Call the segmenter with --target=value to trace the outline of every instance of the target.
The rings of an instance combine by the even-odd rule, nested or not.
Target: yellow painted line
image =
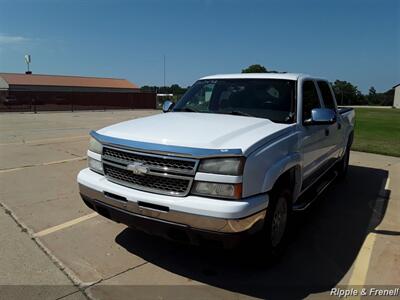
[[[80,156],[82,157],[77,157],[69,159],[61,160],[57,161],[47,162],[39,164],[29,165],[15,168],[5,169],[0,170],[0,175],[1,173],[5,173],[21,170],[28,168],[39,166],[44,166],[56,164],[64,163],[68,162],[85,160],[88,157],[84,156]]]
[[[41,231],[34,234],[35,237],[42,237],[55,232],[66,228],[77,224],[95,217],[98,215],[96,212],[93,212],[93,213],[74,219],[66,222],[49,228]]]
[[[370,233],[365,240],[359,253],[356,259],[351,277],[348,284],[350,286],[364,286],[366,279],[368,271],[373,248],[376,238],[376,234]]]
[[[16,145],[29,144],[34,144],[32,145],[39,144],[53,143],[60,142],[74,140],[78,140],[86,138],[89,139],[89,135],[84,135],[82,136],[63,137],[59,138],[45,139],[33,140],[21,142],[1,143],[0,142],[0,146]]]
[[[389,190],[390,178],[391,177],[388,177],[385,185],[385,190]]]
[[[376,238],[377,235],[374,233],[369,233],[366,238],[358,254],[353,266],[353,270],[350,278],[348,284],[349,287],[354,286],[362,287],[365,285],[369,268],[372,253]],[[388,177],[386,181],[385,185],[380,194],[383,195],[385,194],[385,190],[389,190],[390,178]],[[358,294],[360,295],[350,298],[353,299],[360,299],[362,295]]]

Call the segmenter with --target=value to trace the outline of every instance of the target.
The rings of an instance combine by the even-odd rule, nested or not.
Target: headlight
[[[214,197],[224,198],[237,199],[241,199],[242,189],[242,183],[236,184],[217,183],[209,182],[195,181],[192,189],[192,193],[195,194]]]
[[[200,161],[199,172],[219,174],[226,175],[242,175],[243,171],[244,159],[240,157],[236,157],[232,158],[221,158],[207,159]]]
[[[104,173],[103,168],[102,162],[94,157],[88,156],[88,167],[93,171],[102,174]],[[102,144],[92,137],[91,136],[89,143],[89,151],[90,151],[97,154],[102,154]],[[94,156],[93,153],[92,156]],[[97,155],[95,156],[97,156],[101,156]]]
[[[101,154],[102,152],[102,144],[92,137],[91,136],[89,143],[89,150],[95,153]]]
[[[93,158],[89,156],[88,159],[88,167],[93,171],[101,174],[105,173],[103,171],[103,167],[102,162]]]

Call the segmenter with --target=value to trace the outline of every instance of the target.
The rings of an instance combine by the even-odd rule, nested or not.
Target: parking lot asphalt
[[[29,113],[1,113],[0,118],[0,234],[1,239],[0,258],[0,292],[11,297],[16,293],[26,293],[30,299],[155,299],[236,299],[265,298],[269,299],[328,298],[332,287],[400,286],[400,158],[356,152],[351,152],[351,163],[347,179],[331,186],[309,210],[295,215],[289,246],[283,258],[271,265],[264,265],[256,244],[246,245],[234,251],[193,247],[167,241],[138,232],[99,216],[84,205],[79,196],[76,181],[76,174],[86,166],[88,132],[117,122],[158,113],[150,110],[120,111]]]

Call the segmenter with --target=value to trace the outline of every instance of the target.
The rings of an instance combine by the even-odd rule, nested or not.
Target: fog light
[[[103,167],[102,162],[95,159],[91,157],[88,157],[88,167],[93,171],[98,173],[103,174]]]

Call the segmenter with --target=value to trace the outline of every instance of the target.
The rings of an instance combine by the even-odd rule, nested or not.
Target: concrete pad
[[[89,299],[80,291],[78,291],[76,292],[63,297],[62,300],[85,300]]]
[[[81,300],[87,300],[87,297],[80,291],[75,288],[72,290],[71,286],[63,285],[5,285],[0,286],[0,291],[1,299],[8,300],[12,300],[16,299],[21,300],[53,300],[58,299]]]
[[[60,146],[36,145],[32,145],[22,144],[20,145],[6,145],[0,146],[0,172],[2,170],[21,167],[37,165],[50,162],[70,159],[86,155],[78,155],[74,153],[81,153],[78,151],[68,151],[68,148],[64,149]]]
[[[170,272],[154,265],[148,263],[123,273],[93,286],[85,290],[88,295],[96,299],[165,299],[255,299],[252,297],[239,294],[212,286],[208,286]]]
[[[26,233],[21,231],[21,229],[2,208],[0,211],[0,240],[2,241],[0,249],[0,298],[5,299],[54,299],[79,291],[66,276],[65,274],[61,272]]]
[[[399,231],[393,232],[384,232],[380,231],[377,236],[374,245],[366,280],[366,284],[377,286],[400,286],[400,233]]]
[[[80,140],[72,140],[62,142],[52,143],[47,143],[48,147],[53,150],[61,152],[68,153],[74,156],[80,157],[88,155],[87,154],[87,150],[89,142],[89,135],[87,135],[87,137]]]
[[[109,279],[105,280],[97,285],[134,285],[139,286],[143,285],[152,286],[158,286],[169,285],[174,286],[187,285],[191,286],[202,285],[201,283],[168,271],[153,264],[147,263],[138,267],[115,276]]]
[[[387,156],[376,154],[361,152],[355,151],[351,151],[350,159],[350,163],[354,165],[361,165],[367,167],[372,167],[386,169],[392,165],[400,163],[400,157]]]
[[[115,123],[140,117],[160,113],[160,110],[121,110],[117,111],[98,111],[94,112],[88,111],[66,112],[41,112],[36,114],[30,113],[1,113],[0,124],[0,144],[47,139],[63,137],[70,137],[88,134],[91,129],[98,129]]]
[[[0,199],[30,228],[35,232],[54,226],[87,214],[92,212],[80,199],[76,178],[78,171],[86,167],[86,161],[76,161],[61,164],[35,167],[8,173],[0,174]]]
[[[131,254],[122,247],[115,243],[114,239],[126,226],[114,223],[100,216],[91,219],[40,238],[40,239],[68,268],[72,270],[81,281],[85,283],[91,283],[108,278],[144,263],[143,259],[137,256]]]

